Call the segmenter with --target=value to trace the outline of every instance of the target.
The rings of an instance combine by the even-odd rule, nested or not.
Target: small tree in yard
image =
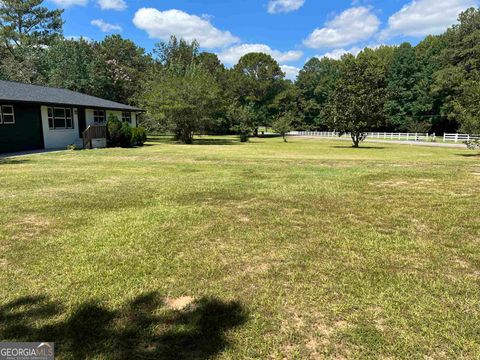
[[[253,107],[249,105],[243,105],[235,104],[230,106],[228,110],[228,117],[232,124],[231,130],[239,134],[241,142],[248,142],[250,136],[255,129],[255,125],[254,121],[255,117],[255,113]]]
[[[366,133],[380,126],[385,120],[383,111],[387,93],[386,86],[385,65],[374,51],[367,49],[356,58],[352,55],[347,55],[342,59],[343,63],[342,73],[335,90],[325,107],[324,111],[327,124],[331,130],[339,132],[340,134],[351,133],[353,147],[359,147],[359,143],[366,139]]]
[[[190,65],[184,73],[165,70],[160,74],[158,79],[154,79],[149,85],[149,89],[144,98],[147,111],[152,120],[158,123],[160,128],[173,133],[176,139],[186,144],[192,144],[194,132],[203,130],[209,123],[212,119],[212,115],[217,107],[219,97],[219,89],[215,79],[200,66],[196,65]]]
[[[288,133],[293,130],[292,124],[294,123],[295,119],[295,115],[293,112],[289,111],[279,115],[275,120],[272,125],[274,131],[280,134],[283,138],[284,142],[287,142],[286,135]]]

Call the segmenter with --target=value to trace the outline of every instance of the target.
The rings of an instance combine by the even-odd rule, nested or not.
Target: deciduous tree
[[[191,65],[185,69],[185,73],[181,74],[176,71],[164,71],[160,76],[149,83],[149,90],[144,95],[144,105],[148,112],[148,116],[153,120],[158,123],[160,128],[173,133],[177,139],[187,144],[193,143],[193,136],[195,132],[204,130],[212,120],[213,113],[217,105],[220,91],[214,78],[209,74],[201,66],[195,65]]]
[[[451,118],[459,121],[464,131],[471,133],[480,133],[480,92],[479,85],[480,79],[480,9],[471,8],[459,15],[459,24],[455,25],[446,32],[445,36],[448,46],[443,50],[442,55],[444,66],[435,74],[436,78],[434,90],[436,95],[444,98],[445,102],[442,111]]]
[[[342,133],[350,133],[354,147],[358,147],[360,142],[365,139],[367,132],[379,127],[385,122],[383,110],[386,98],[386,66],[379,52],[367,49],[356,58],[352,55],[347,55],[342,58],[342,74],[339,79],[335,90],[328,102],[325,111],[327,123],[332,130]]]
[[[293,130],[293,125],[296,116],[294,112],[290,111],[287,111],[277,116],[272,125],[274,131],[280,134],[285,142],[287,142],[287,140],[286,136],[289,132]]]
[[[299,73],[297,80],[296,85],[300,90],[303,96],[304,102],[303,111],[305,122],[308,127],[315,128],[322,127],[323,124],[321,114],[324,107],[329,98],[335,89],[337,80],[340,75],[340,61],[327,58],[320,59],[315,57],[307,62]]]
[[[285,76],[278,63],[269,55],[262,53],[250,53],[243,56],[235,66],[231,77],[234,96],[241,104],[251,104],[256,112],[255,127],[256,134],[259,126],[268,125],[269,113],[269,105],[275,97],[282,89],[282,83]]]

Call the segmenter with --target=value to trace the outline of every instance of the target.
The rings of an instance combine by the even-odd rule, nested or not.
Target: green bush
[[[111,147],[124,147],[139,146],[143,146],[147,139],[146,130],[142,127],[137,128],[133,128],[126,122],[122,122],[116,117],[112,114],[110,114],[107,125],[108,133],[108,145]]]
[[[146,130],[142,127],[138,127],[140,128],[132,128],[132,132],[131,143],[133,146],[143,146],[147,139]]]
[[[240,140],[243,144],[244,143],[249,141],[249,133],[247,132],[240,132],[239,137],[240,135]]]
[[[121,122],[117,117],[112,114],[110,114],[107,125],[108,133],[108,145],[112,147],[130,147],[132,144],[132,129],[127,122]]]
[[[121,147],[128,147],[132,146],[132,128],[127,122],[123,122],[122,124],[121,131],[121,135],[119,139],[119,143]]]
[[[122,124],[120,120],[116,117],[114,115],[110,114],[108,119],[107,126],[107,133],[108,145],[114,147],[119,146],[119,140],[121,136],[121,132]]]

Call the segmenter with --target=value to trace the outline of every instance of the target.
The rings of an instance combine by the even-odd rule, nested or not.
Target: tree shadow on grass
[[[195,137],[191,145],[241,145],[240,139],[232,138],[203,138]],[[147,142],[152,144],[150,146],[158,144],[171,144],[186,145],[178,140],[176,140],[172,137],[157,137],[155,138],[149,138]]]
[[[338,145],[334,146],[331,146],[331,148],[344,149],[358,149],[375,150],[380,150],[385,149],[385,147],[367,146],[360,146],[357,148],[354,147],[350,145]]]
[[[52,301],[44,297],[22,297],[0,307],[0,339],[11,341],[55,341],[56,353],[63,358],[82,359],[92,358],[121,359],[207,359],[219,353],[230,345],[225,335],[227,331],[239,326],[247,321],[247,311],[237,302],[225,302],[215,299],[202,298],[182,310],[174,310],[167,307],[162,297],[156,292],[141,295],[118,309],[112,310],[95,301],[83,303],[66,316],[64,307],[60,303]]]
[[[22,159],[8,158],[9,157],[1,158],[0,156],[0,165],[10,165],[21,164],[29,162],[31,160],[26,159]]]
[[[468,157],[468,158],[472,157],[476,157],[480,158],[480,153],[470,153],[468,154],[456,154],[457,156]]]
[[[194,145],[241,145],[241,142],[237,139],[209,139],[195,138],[193,144]]]

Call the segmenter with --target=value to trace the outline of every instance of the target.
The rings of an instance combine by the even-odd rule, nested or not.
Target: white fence
[[[458,133],[452,134],[445,133],[443,137],[443,142],[452,141],[456,143],[474,140],[478,140],[480,139],[480,135],[459,134]]]
[[[379,132],[367,132],[367,138],[372,139],[392,140],[409,141],[436,141],[436,134],[420,133],[401,133]],[[349,132],[340,136],[338,132],[328,132],[306,131],[295,131],[290,133],[287,135],[294,136],[314,137],[335,138],[350,138],[351,136]]]
[[[414,141],[433,142],[437,141],[436,134],[420,133],[401,133],[379,132],[370,132],[366,134],[368,139],[397,140],[398,141]],[[287,134],[290,136],[318,137],[329,138],[350,138],[349,132],[340,136],[338,132],[329,132],[307,131],[294,131]],[[476,140],[480,140],[480,135],[473,135],[453,133],[445,133],[443,136],[443,143],[449,142],[462,143],[466,141]]]

